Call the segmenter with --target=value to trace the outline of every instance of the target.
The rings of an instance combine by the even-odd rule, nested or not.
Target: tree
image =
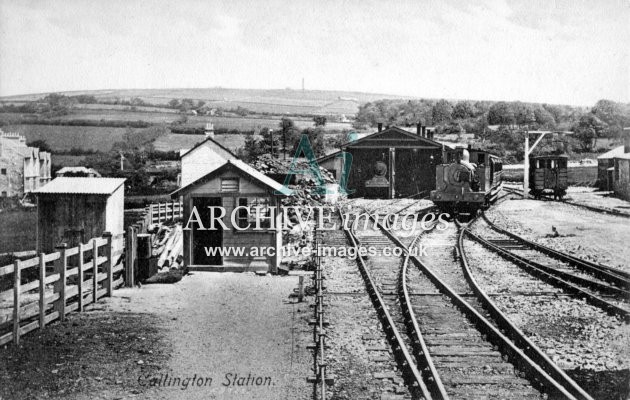
[[[248,162],[252,162],[254,161],[263,154],[265,154],[265,150],[263,147],[263,143],[259,140],[253,135],[246,136],[243,151],[243,158]]]
[[[597,136],[595,130],[589,127],[578,127],[575,132],[575,137],[578,141],[581,147],[582,152],[588,152],[592,150],[593,146],[594,140]]]
[[[433,121],[435,123],[442,123],[449,122],[452,118],[453,108],[451,104],[445,99],[440,100],[434,105],[432,113]]]
[[[512,106],[514,113],[515,121],[517,125],[522,126],[528,125],[536,121],[535,116],[533,109],[531,105],[520,102],[515,102]]]
[[[313,120],[316,127],[321,126],[325,126],[327,122],[327,120],[326,116],[319,116],[319,115],[313,117]]]
[[[27,146],[34,147],[38,148],[41,151],[48,152],[52,152],[52,150],[47,142],[44,140],[38,139],[40,140],[35,140],[27,143]]]
[[[314,128],[308,128],[304,129],[301,133],[303,135],[307,135],[312,149],[316,156],[321,156],[325,154],[325,133],[324,129],[320,127]],[[295,153],[300,140],[294,140],[292,148],[292,152]]]
[[[465,119],[473,117],[475,113],[474,107],[472,103],[468,101],[460,101],[454,106],[452,114],[452,118],[457,119]]]
[[[180,103],[178,99],[172,99],[167,103],[170,108],[178,108],[180,107]]]
[[[498,102],[490,106],[488,113],[488,123],[491,125],[512,125],[516,122],[515,115],[514,111],[511,104],[506,102]]]
[[[536,122],[538,125],[549,128],[553,128],[556,122],[553,115],[548,111],[544,108],[538,105],[534,110],[534,114]]]

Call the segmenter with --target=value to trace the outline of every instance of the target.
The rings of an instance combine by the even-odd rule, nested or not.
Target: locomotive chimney
[[[378,122],[377,126],[378,128],[378,132],[381,132],[382,130],[383,125],[382,122]]]

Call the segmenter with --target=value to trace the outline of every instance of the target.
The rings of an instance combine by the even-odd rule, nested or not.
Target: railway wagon
[[[564,155],[547,155],[543,156],[530,156],[529,160],[530,166],[529,170],[530,192],[537,200],[546,195],[553,195],[554,199],[562,199],[566,193],[568,186],[568,175],[567,170],[568,156]]]
[[[482,150],[469,148],[469,149],[458,149],[453,152],[448,152],[444,155],[446,163],[436,166],[436,189],[431,192],[430,198],[442,211],[455,214],[466,213],[474,214],[478,210],[486,208],[495,201],[502,187],[502,162],[500,158]]]

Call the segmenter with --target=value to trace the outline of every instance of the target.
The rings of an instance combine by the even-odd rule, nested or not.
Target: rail
[[[484,221],[494,230],[547,255],[561,261],[566,262],[585,272],[593,275],[601,279],[614,284],[627,290],[630,289],[630,273],[611,267],[605,266],[575,257],[570,255],[531,241],[499,227],[487,218],[484,212],[483,217]]]
[[[0,318],[4,310],[5,321],[0,320],[0,346],[12,342],[18,345],[22,336],[36,329],[44,329],[46,325],[58,319],[63,321],[68,313],[75,311],[82,311],[85,305],[92,303],[103,297],[110,297],[114,289],[123,283],[123,256],[124,243],[122,234],[114,236],[106,232],[99,238],[94,238],[84,244],[69,249],[65,243],[57,247],[57,251],[49,254],[42,253],[35,257],[25,260],[17,260],[12,264],[0,267],[0,282],[9,275],[13,275],[13,288],[0,292]],[[3,306],[13,298],[9,307]],[[8,317],[9,309],[12,317]]]
[[[358,256],[357,260],[360,272],[366,284],[366,288],[378,314],[389,339],[392,343],[393,350],[400,364],[404,367],[403,374],[412,389],[420,392],[417,397],[422,397],[428,400],[432,398],[429,390],[425,384],[421,374],[416,367],[401,335],[397,328],[381,294],[376,286],[375,282],[369,271],[362,256]],[[342,223],[344,230],[352,245],[358,251],[360,246],[359,241],[352,229],[346,229],[347,224],[342,213]]]
[[[575,396],[553,378],[509,339],[504,335],[500,329],[491,323],[465,300],[457,294],[425,264],[415,255],[411,259],[428,278],[435,284],[439,291],[449,297],[453,303],[473,321],[479,328],[483,332],[503,349],[515,363],[535,376],[544,387],[550,396],[556,396],[552,398],[564,398],[573,399],[592,400],[586,393],[585,396]],[[379,224],[379,228],[398,246],[402,248],[406,253],[410,253],[410,248],[403,243],[399,238],[381,224]],[[501,322],[500,326],[502,330],[508,328],[505,324],[514,326],[507,320]],[[443,399],[448,397],[439,396]]]
[[[581,400],[592,400],[591,396],[587,393],[561,369],[535,344],[519,329],[515,325],[511,323],[507,317],[481,288],[474,277],[470,268],[465,250],[463,244],[463,240],[464,236],[468,231],[467,227],[460,226],[460,233],[458,239],[457,247],[465,277],[473,290],[482,303],[484,308],[497,323],[501,328],[504,334],[511,340],[532,360],[552,379],[559,384],[574,397]]]
[[[327,336],[324,328],[329,324],[325,319],[324,289],[323,284],[324,279],[320,253],[318,250],[320,241],[320,232],[316,229],[314,233],[315,238],[314,243],[316,269],[314,276],[314,285],[316,294],[314,308],[314,319],[311,324],[314,325],[313,333],[314,347],[315,352],[314,363],[315,377],[308,380],[314,384],[314,399],[326,400],[327,396],[327,385],[331,384],[335,381],[325,373],[327,365],[325,353]]]
[[[589,303],[606,311],[608,314],[621,317],[625,322],[630,322],[630,313],[626,310],[607,300],[585,290],[579,286],[561,278],[556,272],[551,271],[547,268],[541,269],[541,265],[531,261],[523,257],[518,256],[488,241],[466,229],[465,234],[502,257],[520,267],[535,276],[578,297],[583,298]]]

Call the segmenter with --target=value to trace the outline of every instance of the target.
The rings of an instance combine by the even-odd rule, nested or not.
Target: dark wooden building
[[[218,222],[214,229],[194,223],[184,231],[184,263],[192,270],[226,272],[276,272],[281,262],[282,232],[282,217],[280,197],[290,195],[290,191],[282,185],[240,160],[225,160],[223,164],[172,193],[173,198],[183,198],[184,216],[184,227],[188,224],[194,207],[205,225],[210,221],[210,211],[208,207],[222,207],[225,211],[225,222],[228,229],[223,229]],[[249,214],[242,207],[259,208],[266,222],[261,230],[254,229],[256,216],[253,211]],[[206,248],[245,249],[244,253],[224,255],[219,253],[209,254]],[[250,253],[252,249],[273,248],[273,254],[257,255]],[[252,227],[244,230],[237,230],[232,222],[236,223],[241,227]],[[242,208],[237,210],[234,222],[231,215],[238,206]],[[275,227],[266,219],[275,217]]]
[[[108,232],[115,236],[123,233],[124,205],[124,185],[125,179],[117,178],[58,177],[36,191],[38,208],[37,245],[38,252],[52,253],[57,245],[65,243],[72,247]]]
[[[319,165],[331,171],[338,181],[343,171],[342,167],[344,160],[340,156],[343,151],[352,155],[352,163],[348,177],[347,188],[352,192],[351,197],[380,198],[416,197],[428,196],[430,191],[435,189],[435,177],[436,165],[442,162],[443,145],[433,140],[433,133],[424,127],[418,126],[415,134],[397,127],[390,127],[342,146],[342,151],[323,157],[318,160]]]

